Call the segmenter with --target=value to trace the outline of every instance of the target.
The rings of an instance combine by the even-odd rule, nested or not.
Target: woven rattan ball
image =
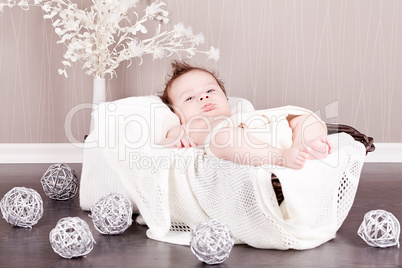
[[[191,233],[191,238],[190,245],[192,252],[196,255],[197,259],[208,264],[217,264],[221,263],[226,260],[229,256],[232,248],[234,244],[234,240],[232,235],[230,231],[227,226],[222,224],[218,221],[214,219],[206,221],[199,224],[193,229]]]
[[[397,245],[399,249],[400,224],[396,217],[391,213],[384,210],[373,210],[365,214],[364,219],[358,230],[359,236],[369,245],[375,247],[381,247],[381,248],[394,246]]]
[[[38,192],[33,189],[22,187],[15,187],[8,192],[7,192],[0,202],[0,206],[3,217],[6,221],[12,225],[26,228],[30,228],[38,222],[43,215],[43,202],[41,197]]]
[[[61,164],[55,164],[51,165],[41,178],[41,183],[44,191],[47,196],[52,199],[57,200],[67,200],[75,196],[77,192],[78,186],[78,178],[74,170],[72,170],[67,164],[63,163]]]
[[[91,217],[95,227],[100,233],[113,235],[123,233],[132,223],[132,206],[129,200],[124,195],[114,193],[107,196],[103,197],[96,203],[91,207]]]
[[[74,257],[78,257],[83,256],[89,253],[93,248],[95,241],[88,225],[85,221],[78,217],[67,217],[59,220],[56,225],[51,231],[49,235],[49,239],[52,247],[54,251],[62,257],[70,259]]]

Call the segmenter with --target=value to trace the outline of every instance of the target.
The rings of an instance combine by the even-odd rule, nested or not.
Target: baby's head
[[[192,66],[184,62],[174,61],[172,63],[172,72],[167,82],[161,98],[163,102],[169,106],[179,117],[182,123],[184,123],[194,116],[199,115],[208,117],[219,116],[230,116],[230,106],[226,96],[226,92],[223,83],[214,73],[203,68]]]

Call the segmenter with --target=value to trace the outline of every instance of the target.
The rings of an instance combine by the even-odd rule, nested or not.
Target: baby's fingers
[[[196,138],[193,138],[189,137],[190,145],[192,147],[198,147],[198,142]]]
[[[184,136],[180,141],[180,148],[188,148],[189,146],[189,144],[186,138]]]
[[[183,148],[183,146],[180,140],[179,143],[176,144],[172,147],[175,148],[179,149]]]
[[[183,141],[182,139],[185,148],[196,147],[198,146],[198,143],[196,139],[194,138],[188,137],[190,136],[187,136],[183,138]]]
[[[183,148],[198,147],[198,143],[196,139],[194,137],[194,139],[187,136],[186,137],[182,137],[178,142],[178,143],[171,147],[181,149]]]
[[[187,148],[186,149],[191,147],[191,141],[189,137],[186,136],[181,139],[182,148],[185,147],[183,148]]]

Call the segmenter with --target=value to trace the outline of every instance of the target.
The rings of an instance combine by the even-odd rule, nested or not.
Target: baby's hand
[[[188,133],[183,125],[181,126],[180,127],[180,131],[181,132],[177,133],[177,127],[176,129],[177,137],[175,141],[173,141],[173,145],[172,148],[179,148],[177,149],[185,148],[196,147],[198,146],[198,142],[194,139],[192,139]]]
[[[160,143],[159,144],[168,148],[177,148],[179,149],[184,148],[197,147],[198,145],[198,143],[193,139],[188,136],[184,136],[180,139],[174,138],[176,139],[171,138],[167,138],[165,139]]]
[[[168,132],[167,137],[159,144],[169,148],[177,148],[179,149],[184,148],[197,147],[198,143],[196,139],[190,137],[182,126],[178,126],[174,128],[173,128]]]
[[[179,149],[184,148],[197,147],[198,145],[197,141],[188,136],[183,136],[179,141],[179,142],[175,144],[172,148],[177,148]]]

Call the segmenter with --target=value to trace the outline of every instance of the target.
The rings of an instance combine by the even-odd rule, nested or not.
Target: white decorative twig
[[[168,12],[163,9],[166,4],[162,2],[154,2],[147,6],[142,17],[134,10],[139,0],[92,0],[92,7],[83,10],[70,0],[13,0],[0,0],[0,12],[4,6],[12,7],[17,5],[26,10],[32,5],[41,7],[45,13],[44,18],[51,20],[56,33],[61,38],[58,42],[66,45],[67,49],[62,62],[64,68],[58,70],[59,74],[67,75],[66,68],[76,61],[81,61],[87,74],[92,75],[97,78],[104,78],[106,74],[115,75],[115,70],[122,61],[129,60],[131,64],[133,58],[139,58],[141,64],[143,55],[150,54],[156,59],[170,56],[176,54],[184,53],[191,57],[198,53],[205,53],[209,59],[219,60],[219,49],[211,47],[209,51],[200,51],[196,47],[205,42],[202,33],[193,34],[191,27],[185,27],[182,23],[178,23],[169,31],[162,31],[161,23],[168,23]],[[140,40],[139,35],[148,33],[145,23],[151,20],[159,22],[152,37]],[[133,22],[129,21],[132,14],[137,19]]]

